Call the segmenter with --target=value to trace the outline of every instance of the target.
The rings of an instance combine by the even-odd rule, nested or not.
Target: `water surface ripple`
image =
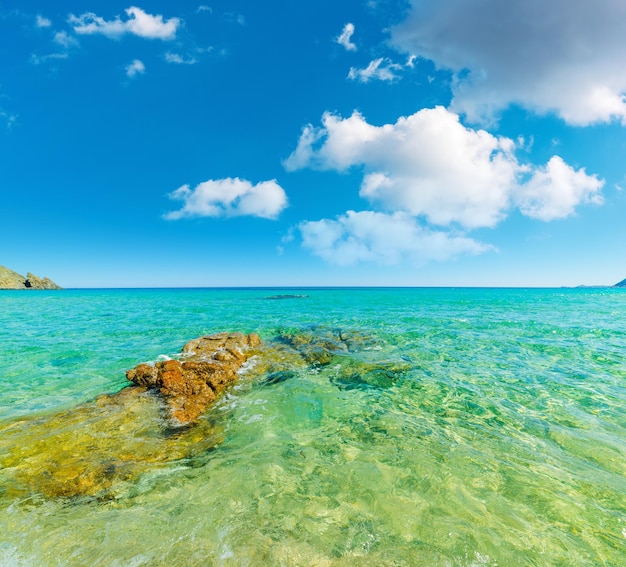
[[[626,558],[626,293],[622,290],[393,289],[199,290],[70,290],[59,292],[0,292],[0,458],[26,439],[9,427],[17,420],[65,411],[125,386],[124,371],[137,363],[175,354],[190,338],[224,330],[257,331],[266,342],[286,334],[350,331],[372,338],[362,350],[340,354],[329,364],[298,367],[282,379],[245,381],[209,412],[225,433],[219,447],[147,469],[138,479],[118,485],[112,498],[49,499],[37,493],[15,496],[9,486],[10,470],[0,470],[0,566],[232,566],[238,565],[403,566],[624,566]]]

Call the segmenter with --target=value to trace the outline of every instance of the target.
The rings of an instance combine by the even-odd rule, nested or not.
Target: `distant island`
[[[623,280],[613,285],[579,285],[575,287],[577,288],[599,289],[616,288],[626,288],[626,279]],[[567,286],[562,286],[565,287],[569,287]]]
[[[28,289],[41,290],[56,290],[63,289],[50,279],[46,277],[42,279],[35,275],[29,272],[25,277],[3,266],[0,266],[0,290],[24,290]]]

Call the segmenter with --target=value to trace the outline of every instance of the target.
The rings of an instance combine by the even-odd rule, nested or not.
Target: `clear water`
[[[306,290],[106,290],[0,293],[0,436],[0,458],[35,441],[29,423],[87,404],[100,394],[117,391],[127,384],[123,372],[137,363],[176,353],[190,338],[225,330],[256,331],[268,342],[287,331],[342,329],[373,337],[368,349],[342,356],[325,367],[297,367],[294,378],[269,385],[257,379],[236,390],[210,412],[223,431],[223,442],[215,449],[148,467],[136,478],[118,487],[114,499],[56,498],[12,493],[8,471],[0,471],[0,566],[235,566],[244,565],[535,566],[626,565],[626,297],[623,290],[363,289]],[[386,382],[348,387],[342,377],[358,373],[358,363],[403,365],[402,375]],[[276,300],[263,297],[291,293],[308,297]]]

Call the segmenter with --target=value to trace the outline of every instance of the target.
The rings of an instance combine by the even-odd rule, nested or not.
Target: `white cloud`
[[[32,54],[30,60],[31,63],[35,65],[40,65],[46,63],[47,61],[56,59],[59,60],[67,59],[69,57],[68,53],[50,53],[52,54],[42,55]]]
[[[400,212],[389,214],[371,211],[349,211],[335,220],[325,219],[317,221],[307,221],[300,224],[299,228],[302,236],[303,246],[329,263],[340,265],[350,265],[360,262],[372,262],[385,265],[397,264],[404,261],[418,264],[431,260],[443,261],[461,254],[478,254],[494,248],[467,237],[429,229],[422,226],[410,215]]]
[[[78,46],[79,44],[78,40],[73,36],[72,36],[65,31],[62,31],[55,33],[53,41],[59,45],[67,49]]]
[[[223,14],[223,19],[227,22],[231,23],[235,23],[242,26],[246,26],[246,21],[245,16],[241,14],[237,14],[236,12],[227,12]]]
[[[39,55],[34,53],[31,55],[30,62],[34,65],[41,65],[53,60],[59,60],[68,59],[69,55],[68,51],[79,45],[78,39],[64,31],[54,33],[53,42],[62,48],[64,48],[59,52],[55,52],[44,55]]]
[[[355,30],[354,24],[350,23],[346,23],[340,35],[336,38],[336,42],[344,47],[347,51],[357,51],[357,46],[351,40],[353,34]]]
[[[164,21],[163,15],[151,15],[139,8],[134,6],[124,10],[129,18],[123,22],[118,15],[114,20],[108,21],[92,13],[85,13],[79,16],[70,15],[68,22],[74,26],[74,31],[79,34],[101,34],[111,38],[118,38],[126,34],[130,34],[145,38],[167,40],[174,39],[180,22],[179,18],[171,18]]]
[[[344,171],[353,166],[361,166],[365,171],[359,195],[389,211],[401,211],[427,219],[429,223],[441,226],[460,225],[468,229],[494,226],[506,216],[512,207],[518,203],[522,214],[545,220],[570,215],[579,203],[600,203],[599,192],[604,182],[580,170],[576,171],[555,156],[544,169],[520,163],[515,156],[516,142],[506,137],[496,137],[484,130],[473,130],[462,125],[457,115],[441,107],[424,109],[410,116],[399,118],[395,124],[372,126],[357,112],[345,119],[329,113],[323,114],[323,128],[305,127],[296,149],[283,163],[287,170],[294,170],[306,167]]]
[[[130,64],[126,66],[125,70],[128,77],[131,78],[135,77],[136,75],[145,73],[145,65],[141,60],[135,59]]]
[[[36,27],[41,28],[46,28],[51,26],[52,24],[51,20],[42,16],[38,14],[36,17]]]
[[[6,123],[6,127],[10,129],[16,122],[17,120],[17,115],[9,113],[1,109],[0,110],[0,120],[4,121]]]
[[[206,5],[201,5],[197,7],[196,13],[200,13],[205,12],[211,13],[213,12],[212,8]]]
[[[164,57],[168,63],[179,64],[193,65],[198,62],[194,57],[185,58],[179,54],[171,52],[167,52]]]
[[[220,217],[253,216],[271,219],[275,219],[287,205],[287,197],[285,191],[277,184],[276,180],[266,181],[254,185],[248,181],[237,178],[226,178],[217,180],[209,180],[199,184],[193,190],[186,184],[170,194],[170,198],[184,203],[180,210],[170,212],[165,215],[165,219],[174,220],[189,217]]]
[[[535,171],[529,181],[521,186],[515,198],[523,214],[546,221],[567,217],[573,213],[576,206],[581,203],[602,204],[603,200],[599,192],[604,183],[595,177],[586,175],[584,168],[576,171],[565,163],[559,156],[553,156],[545,167],[539,168]]]
[[[488,122],[500,110],[515,102],[539,113],[554,112],[571,125],[582,125],[619,119],[626,125],[626,34],[623,29],[626,18],[626,3],[622,0],[596,0],[592,2],[573,2],[569,0],[530,0],[511,2],[499,0],[411,0],[412,8],[404,22],[392,29],[392,44],[402,51],[432,60],[439,67],[455,71],[451,110],[466,114],[471,122]]]
[[[370,62],[366,68],[360,69],[353,67],[350,68],[348,76],[349,79],[356,80],[363,83],[367,83],[372,79],[376,79],[384,81],[392,81],[397,78],[396,72],[402,69],[402,66],[386,58],[378,58]]]

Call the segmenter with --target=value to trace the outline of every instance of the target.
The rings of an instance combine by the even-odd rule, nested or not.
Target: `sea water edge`
[[[626,372],[626,293],[615,289],[338,288],[224,288],[172,290],[68,290],[61,292],[1,292],[0,297],[0,418],[4,424],[23,417],[63,411],[125,386],[124,371],[140,362],[174,355],[189,338],[222,330],[256,331],[266,340],[301,330],[342,329],[372,335],[376,343],[357,357],[369,363],[406,363],[410,366],[399,381],[382,386],[346,388],[339,378],[354,361],[348,357],[329,367],[304,369],[295,379],[269,387],[256,385],[234,392],[216,412],[227,430],[222,446],[192,461],[154,468],[109,501],[10,500],[0,488],[0,565],[350,565],[620,565],[626,555],[626,413],[623,408]],[[265,298],[283,295],[306,295],[278,300]]]

